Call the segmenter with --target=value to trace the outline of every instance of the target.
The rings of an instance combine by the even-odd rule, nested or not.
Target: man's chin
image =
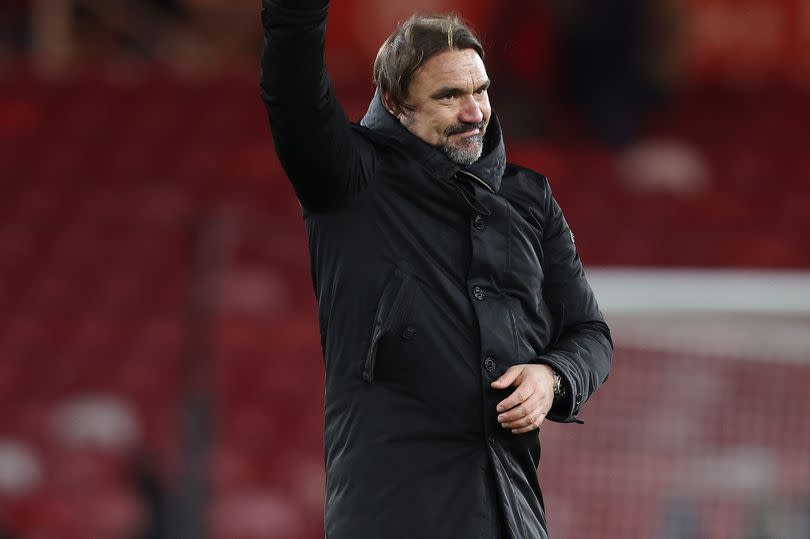
[[[481,157],[483,149],[483,135],[476,135],[461,141],[450,141],[442,147],[443,152],[447,155],[449,159],[457,164],[464,165],[469,165],[475,162]]]

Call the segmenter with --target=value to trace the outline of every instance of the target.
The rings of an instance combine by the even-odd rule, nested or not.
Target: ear
[[[391,100],[388,92],[381,92],[381,99],[384,106],[393,116],[400,120],[402,120],[403,113],[401,107],[393,104]]]

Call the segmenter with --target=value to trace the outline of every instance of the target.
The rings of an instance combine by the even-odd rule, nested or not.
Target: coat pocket
[[[370,340],[362,371],[362,378],[369,383],[373,383],[377,358],[378,347],[380,339],[396,327],[398,322],[403,319],[413,297],[413,293],[408,293],[408,285],[411,278],[397,267],[387,281],[379,300],[373,322]]]

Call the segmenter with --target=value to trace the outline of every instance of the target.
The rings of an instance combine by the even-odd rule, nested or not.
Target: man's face
[[[412,108],[395,111],[401,123],[412,133],[427,143],[442,149],[452,161],[462,165],[472,164],[480,158],[483,148],[483,139],[491,114],[487,89],[490,83],[482,59],[473,49],[463,49],[444,52],[430,58],[416,73],[411,82],[406,103]]]

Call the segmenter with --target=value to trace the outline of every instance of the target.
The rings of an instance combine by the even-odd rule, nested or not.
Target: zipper
[[[385,286],[378,302],[377,311],[375,315],[371,338],[362,370],[362,378],[369,383],[374,382],[376,364],[379,340],[392,329],[396,322],[402,319],[413,298],[413,294],[407,294],[406,287],[408,280],[407,276],[402,274],[397,267]]]

